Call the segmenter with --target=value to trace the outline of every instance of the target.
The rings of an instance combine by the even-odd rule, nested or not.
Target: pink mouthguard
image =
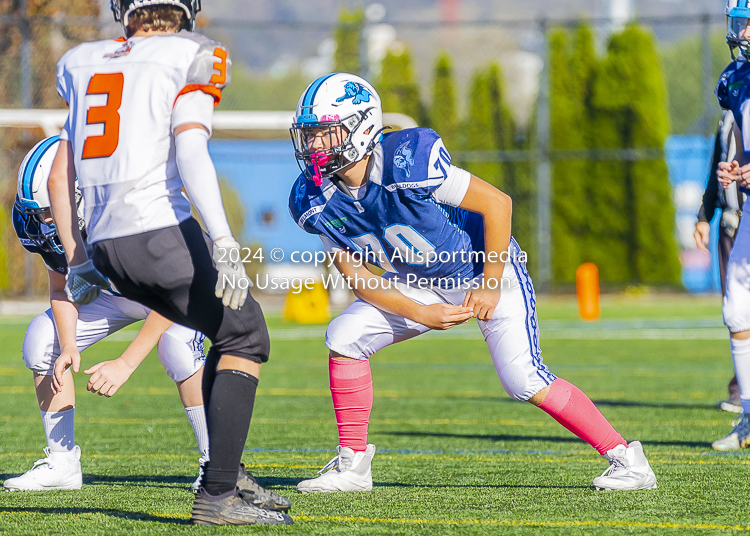
[[[310,158],[313,165],[313,181],[316,186],[322,186],[322,178],[321,167],[329,163],[330,159],[330,155],[329,154],[318,152],[320,153],[313,153]]]

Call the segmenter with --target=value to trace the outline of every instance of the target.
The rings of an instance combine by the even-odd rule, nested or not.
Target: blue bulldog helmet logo
[[[353,99],[352,104],[356,105],[362,102],[369,102],[371,94],[365,87],[360,84],[352,82],[347,82],[345,86],[345,95],[337,99],[336,102],[342,102],[348,99]]]
[[[394,165],[400,169],[404,170],[406,177],[410,177],[410,166],[414,164],[413,151],[408,146],[408,141],[399,146],[394,155]]]

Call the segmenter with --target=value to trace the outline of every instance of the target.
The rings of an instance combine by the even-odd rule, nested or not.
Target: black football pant
[[[212,244],[195,219],[190,218],[176,226],[125,237],[99,241],[93,244],[95,267],[108,278],[119,293],[150,308],[172,321],[204,333],[212,343],[204,370],[203,393],[208,428],[210,461],[205,470],[204,483],[213,482],[211,494],[222,493],[233,488],[247,435],[258,380],[246,374],[215,374],[220,356],[229,355],[263,363],[268,360],[270,344],[266,323],[258,303],[250,295],[242,308],[236,311],[224,306],[214,293],[218,275],[212,259]],[[225,473],[221,478],[215,477],[219,473]],[[234,470],[234,481],[230,478]]]

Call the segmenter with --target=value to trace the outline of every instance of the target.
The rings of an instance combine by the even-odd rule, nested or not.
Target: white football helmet
[[[320,185],[323,177],[329,177],[351,164],[361,160],[371,153],[382,137],[383,125],[381,100],[374,88],[360,76],[344,73],[334,73],[319,78],[310,84],[299,100],[293,125],[290,130],[297,160],[300,168],[307,178]],[[321,136],[328,139],[325,148],[313,148],[315,139]]]
[[[43,250],[59,253],[64,253],[63,247],[59,240],[55,224],[43,221],[49,218],[51,205],[47,186],[52,164],[59,147],[59,136],[52,136],[41,141],[26,155],[18,171],[17,188],[17,196],[14,204],[17,211],[25,215],[24,229],[28,238]],[[75,192],[79,229],[84,231],[83,206],[82,196],[76,184]]]
[[[750,7],[748,7],[748,0],[727,0],[725,8],[725,12],[727,23],[727,28],[726,41],[730,48],[730,52],[733,60],[738,61],[746,61],[750,60],[750,54],[748,51],[748,46],[750,42],[750,29],[748,29],[748,21],[750,18]],[[735,49],[739,49],[739,56],[735,56]]]

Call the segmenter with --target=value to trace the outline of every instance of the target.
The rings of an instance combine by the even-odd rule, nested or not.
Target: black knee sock
[[[209,460],[203,478],[203,486],[210,495],[217,495],[232,490],[236,484],[240,462],[251,420],[258,379],[246,373],[235,370],[218,370],[214,380],[210,400],[206,413],[209,436]]]
[[[212,345],[207,355],[202,378],[202,391],[204,408],[208,408],[211,396],[211,392],[215,378],[217,365],[221,357]]]

